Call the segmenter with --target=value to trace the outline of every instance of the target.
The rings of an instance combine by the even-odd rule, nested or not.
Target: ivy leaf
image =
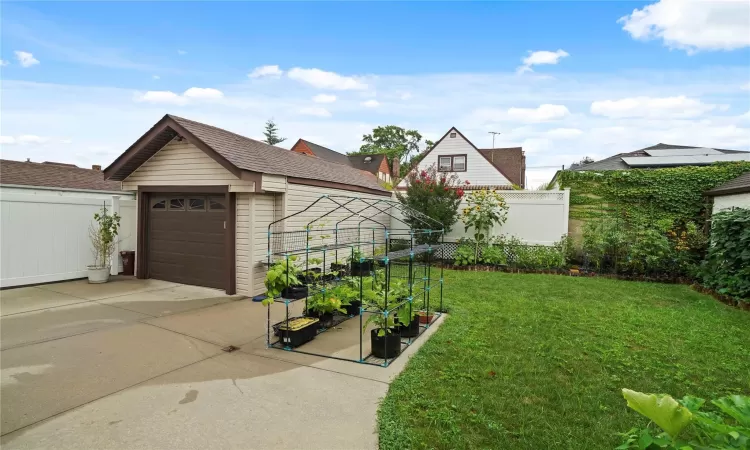
[[[626,400],[628,406],[651,420],[674,438],[689,424],[692,418],[692,413],[685,407],[681,405],[669,395],[646,394],[627,389],[622,389],[623,395]]]

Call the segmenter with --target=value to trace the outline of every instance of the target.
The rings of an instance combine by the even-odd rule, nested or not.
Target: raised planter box
[[[288,347],[295,348],[315,338],[317,331],[317,325],[319,321],[317,318],[303,317],[298,317],[278,324],[278,331],[281,343]]]

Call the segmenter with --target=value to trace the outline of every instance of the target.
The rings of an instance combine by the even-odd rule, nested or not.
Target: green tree
[[[270,145],[275,145],[280,143],[286,140],[286,138],[280,137],[278,135],[278,129],[273,119],[269,119],[266,123],[263,133],[265,137],[264,142]]]
[[[371,134],[367,134],[363,136],[363,143],[359,151],[349,153],[350,155],[361,154],[386,154],[389,164],[392,164],[395,159],[398,159],[402,166],[408,161],[409,154],[419,151],[419,144],[422,138],[421,134],[415,130],[407,130],[401,127],[393,125],[376,127]]]

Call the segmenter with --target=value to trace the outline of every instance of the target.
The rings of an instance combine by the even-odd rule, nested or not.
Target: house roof
[[[423,161],[428,156],[430,152],[438,146],[453,130],[459,135],[467,142],[497,170],[502,175],[512,183],[513,178],[509,176],[506,172],[505,168],[501,167],[497,165],[484,153],[479,149],[467,138],[455,127],[451,127],[439,140],[435,142],[433,146],[423,154],[421,161]],[[416,166],[411,169],[410,173],[418,168]]]
[[[119,182],[105,180],[102,171],[75,167],[75,165],[59,163],[41,163],[14,161],[2,159],[0,163],[0,184],[7,185],[17,185],[68,189],[114,191],[115,193],[122,190]]]
[[[307,145],[307,146],[317,157],[333,163],[341,164],[351,166],[349,159],[346,155],[306,140],[302,139],[299,140]]]
[[[309,156],[266,144],[213,126],[167,114],[111,164],[105,171],[105,176],[109,179],[122,181],[176,136],[182,136],[199,148],[239,178],[243,173],[270,174],[358,187],[379,193],[389,192],[379,185],[376,177],[356,169]]]
[[[498,170],[503,172],[514,185],[524,186],[524,182],[522,173],[525,165],[525,157],[521,147],[513,147],[509,148],[478,149]]]
[[[675,164],[665,164],[665,160],[666,156],[656,156],[648,154],[650,150],[666,150],[689,149],[701,149],[707,152],[711,151],[717,154],[717,161],[724,155],[734,155],[736,154],[749,153],[741,150],[735,150],[676,145],[660,143],[659,144],[630,152],[618,154],[598,161],[583,165],[577,165],[571,166],[569,170],[578,171],[595,171],[618,170],[626,170],[632,168],[625,158],[661,158],[653,161],[659,161],[659,166],[670,165],[692,165],[683,157],[675,160]]]
[[[380,166],[382,162],[387,156],[384,154],[363,154],[361,155],[349,155],[348,159],[353,167],[376,175],[379,171]],[[364,161],[368,157],[372,159],[368,162]]]
[[[750,192],[750,172],[746,172],[738,177],[731,180],[708,191],[705,194],[709,196],[717,196],[731,194]]]

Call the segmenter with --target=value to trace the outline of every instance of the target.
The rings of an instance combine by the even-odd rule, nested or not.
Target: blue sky
[[[358,148],[362,134],[378,125],[395,124],[416,129],[435,140],[454,124],[480,147],[490,147],[489,130],[501,131],[496,146],[524,146],[531,167],[564,165],[587,154],[597,159],[659,142],[750,149],[750,5],[747,1],[693,2],[662,0],[657,2],[319,3],[81,2],[3,3],[0,57],[3,61],[0,112],[3,158],[108,164],[166,112],[200,120],[257,138],[267,117],[275,117],[288,146],[301,136],[343,152]],[[530,181],[547,179],[550,169],[539,169]]]

